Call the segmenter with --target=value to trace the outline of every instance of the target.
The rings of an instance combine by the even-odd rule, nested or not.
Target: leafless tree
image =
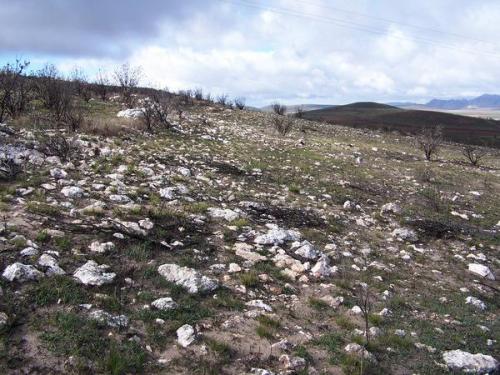
[[[273,111],[276,115],[283,116],[285,116],[287,111],[287,107],[277,102],[270,105]]]
[[[419,134],[417,134],[416,140],[418,145],[420,149],[424,152],[426,160],[430,161],[433,155],[437,153],[443,141],[443,134],[441,125],[436,125],[438,126],[424,128]]]
[[[221,95],[217,97],[217,103],[223,106],[226,106],[228,102],[228,95],[226,94],[221,94]]]
[[[477,146],[470,145],[466,145],[462,150],[462,154],[467,158],[471,165],[475,166],[479,166],[480,162],[487,156],[488,156],[488,150],[484,148],[481,148]]]
[[[40,141],[40,152],[48,156],[55,156],[60,157],[61,161],[65,162],[69,160],[76,149],[75,145],[72,139],[68,138],[59,132],[53,135],[47,135],[43,137]]]
[[[199,101],[203,100],[203,90],[200,88],[196,88],[193,93],[194,99],[198,100]]]
[[[114,73],[114,77],[117,83],[120,87],[122,92],[122,96],[124,101],[128,108],[132,108],[134,105],[134,98],[133,94],[139,83],[141,79],[142,73],[142,69],[139,67],[132,67],[129,63],[125,63],[115,69]]]
[[[92,98],[89,82],[88,84],[87,76],[81,68],[75,67],[70,75],[70,80],[74,87],[75,94],[82,98],[86,103]]]
[[[245,109],[245,98],[241,97],[239,97],[234,100],[234,103],[237,109],[241,110]]]
[[[65,114],[68,110],[71,104],[73,91],[71,86],[61,77],[57,69],[54,65],[48,64],[37,72],[36,88],[38,97],[44,108],[50,110],[56,121],[59,121]]]
[[[167,92],[163,91],[159,91],[151,95],[151,97],[146,99],[144,103],[142,120],[145,126],[147,131],[151,132],[156,128],[170,128],[171,124],[168,119],[168,115],[171,111],[174,106],[172,100],[170,96]]]
[[[368,344],[370,339],[369,336],[369,318],[371,313],[372,307],[372,300],[370,290],[367,284],[362,283],[358,288],[357,293],[358,303],[362,313],[365,327],[365,333],[366,343]]]
[[[285,136],[292,130],[293,126],[293,119],[287,116],[281,116],[275,115],[273,118],[273,125],[278,134],[282,136]]]
[[[103,71],[104,70],[99,69],[96,78],[94,82],[94,85],[96,92],[99,96],[102,101],[107,101],[108,90],[110,82],[107,76]]]
[[[29,61],[24,61],[16,60],[16,62],[12,64],[9,63],[0,69],[0,123],[3,122],[8,115],[13,118],[17,117],[21,113],[26,109],[30,99],[27,78],[23,76],[23,74],[29,65]]]
[[[299,119],[302,119],[304,115],[304,111],[305,112],[303,108],[302,107],[298,107],[295,114],[295,117]]]

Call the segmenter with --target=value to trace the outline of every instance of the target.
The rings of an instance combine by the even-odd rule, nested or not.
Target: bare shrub
[[[188,105],[192,105],[193,103],[193,98],[192,91],[190,90],[180,90],[177,95],[178,95],[181,104]]]
[[[275,114],[281,116],[285,116],[287,111],[287,107],[277,102],[275,104],[274,102],[271,106],[272,109]]]
[[[89,102],[92,97],[92,93],[86,76],[84,72],[79,68],[75,67],[70,75],[70,80],[74,88],[75,94],[81,98],[86,102]]]
[[[43,107],[51,111],[57,121],[61,119],[67,111],[71,104],[73,92],[71,86],[62,78],[54,65],[48,64],[38,71],[37,74],[36,88],[38,97],[41,102]]]
[[[365,333],[366,343],[369,344],[369,320],[372,308],[372,298],[370,290],[367,284],[362,283],[358,288],[356,295],[358,300],[358,304],[361,310],[364,322]]]
[[[30,100],[28,82],[27,78],[23,75],[26,69],[29,65],[28,61],[21,62],[20,60],[16,60],[16,62],[12,64],[9,63],[0,69],[0,123],[2,123],[8,115],[13,118],[15,118],[25,110]]]
[[[433,155],[437,153],[443,141],[442,126],[438,125],[439,126],[425,128],[417,135],[416,140],[419,147],[424,153],[426,160],[430,161]]]
[[[296,118],[301,119],[303,118],[305,112],[303,108],[302,107],[298,107],[296,111],[295,116]]]
[[[221,94],[221,95],[217,97],[217,103],[223,106],[226,106],[228,102],[228,95],[226,94]]]
[[[293,126],[293,119],[289,117],[285,116],[274,116],[272,121],[274,129],[276,130],[279,135],[284,136],[285,136],[292,130]]]
[[[110,83],[108,78],[106,74],[100,69],[99,68],[96,78],[94,82],[94,88],[99,97],[102,101],[107,101],[108,97],[108,87]]]
[[[72,139],[69,138],[60,133],[55,133],[57,134],[43,136],[40,141],[40,151],[47,156],[55,156],[60,157],[61,161],[65,162],[69,160],[76,149],[75,145]]]
[[[23,171],[23,167],[19,164],[11,157],[8,156],[0,158],[0,180],[11,181],[16,179],[18,175],[20,175]]]
[[[146,98],[144,102],[143,115],[141,118],[145,126],[146,130],[151,132],[155,128],[170,128],[171,124],[168,119],[168,115],[173,107],[171,102],[170,97],[165,91],[160,91],[153,94],[150,98]]]
[[[487,156],[488,156],[488,150],[486,149],[471,145],[467,145],[462,149],[462,153],[470,163],[471,165],[475,166],[479,166],[480,162]]]
[[[241,110],[245,109],[245,98],[241,97],[234,99],[234,104],[237,109]]]
[[[139,84],[142,74],[142,69],[139,67],[131,67],[129,63],[125,63],[115,69],[114,73],[114,77],[117,83],[120,87],[122,95],[124,102],[128,108],[133,108],[134,104],[134,92]]]
[[[416,169],[415,174],[417,181],[421,182],[428,183],[432,182],[435,178],[435,173],[430,169],[426,167],[420,167]]]
[[[198,100],[199,101],[203,100],[203,90],[200,88],[196,88],[193,93],[194,99]]]

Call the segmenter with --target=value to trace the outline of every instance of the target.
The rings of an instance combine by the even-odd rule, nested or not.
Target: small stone
[[[177,336],[177,340],[179,344],[183,347],[187,347],[190,345],[196,340],[196,336],[194,328],[190,325],[186,324],[182,326],[176,331]]]
[[[156,300],[151,303],[152,306],[159,310],[165,311],[174,309],[178,307],[178,305],[176,302],[175,303],[171,297],[164,297]]]

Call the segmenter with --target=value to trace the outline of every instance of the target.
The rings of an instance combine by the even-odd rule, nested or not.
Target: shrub
[[[433,155],[437,153],[443,141],[442,126],[438,125],[439,126],[425,128],[418,134],[416,139],[418,145],[420,149],[424,152],[426,160],[430,161]]]
[[[93,85],[96,92],[99,96],[102,101],[107,101],[108,87],[110,82],[105,73],[100,69],[99,70]]]
[[[161,91],[151,95],[151,98],[147,98],[144,103],[143,114],[141,118],[147,131],[151,131],[155,128],[160,127],[167,128],[171,127],[171,124],[168,120],[168,115],[172,109],[172,103],[169,96],[166,92]]]
[[[282,136],[285,136],[292,130],[293,126],[293,121],[291,118],[284,116],[274,116],[272,122],[273,126],[277,133]]]
[[[271,107],[273,111],[276,115],[282,116],[286,115],[287,109],[287,107],[277,102],[271,105]]]
[[[25,110],[30,100],[28,82],[27,78],[23,76],[23,74],[29,65],[28,61],[21,62],[19,59],[13,64],[6,64],[4,67],[0,69],[0,123],[2,123],[8,115],[13,118],[15,118]]]
[[[217,103],[223,106],[226,106],[228,102],[228,95],[226,94],[221,94],[221,95],[217,97]]]
[[[61,120],[71,104],[72,94],[71,85],[69,85],[62,78],[54,65],[47,64],[36,73],[37,78],[36,83],[36,88],[38,99],[41,101],[43,108],[51,111],[57,121]]]
[[[0,159],[0,180],[4,180],[8,181],[15,180],[23,171],[23,167],[19,164],[11,157],[5,157]]]
[[[470,163],[470,164],[474,166],[478,166],[482,159],[483,159],[488,155],[488,151],[485,149],[470,145],[466,145],[462,150],[462,153]]]
[[[76,151],[76,147],[72,139],[70,139],[59,133],[52,135],[48,135],[43,137],[40,142],[40,151],[44,154],[48,156],[56,156],[60,158],[64,162],[68,161],[71,157],[71,155]]]
[[[235,105],[237,109],[241,110],[245,109],[245,98],[239,97],[234,100],[234,105]]]
[[[129,63],[125,63],[115,69],[114,76],[117,83],[120,87],[122,95],[124,102],[128,108],[132,108],[135,103],[133,94],[139,83],[141,78],[142,72],[141,67],[132,67]]]

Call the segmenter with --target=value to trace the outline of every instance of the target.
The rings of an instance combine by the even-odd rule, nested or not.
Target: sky
[[[0,0],[0,18],[2,25],[0,36],[0,65],[19,58],[31,61],[31,68],[36,71],[46,63],[54,63],[63,74],[68,74],[76,67],[83,69],[91,81],[100,68],[111,76],[117,66],[125,62],[142,68],[142,85],[176,90],[198,88],[215,95],[226,94],[232,97],[245,97],[248,105],[263,106],[275,101],[287,104],[344,104],[357,101],[405,101],[424,102],[433,98],[471,97],[486,93],[500,93],[500,0],[423,0],[415,1],[385,0],[188,0],[181,1],[167,0]]]

